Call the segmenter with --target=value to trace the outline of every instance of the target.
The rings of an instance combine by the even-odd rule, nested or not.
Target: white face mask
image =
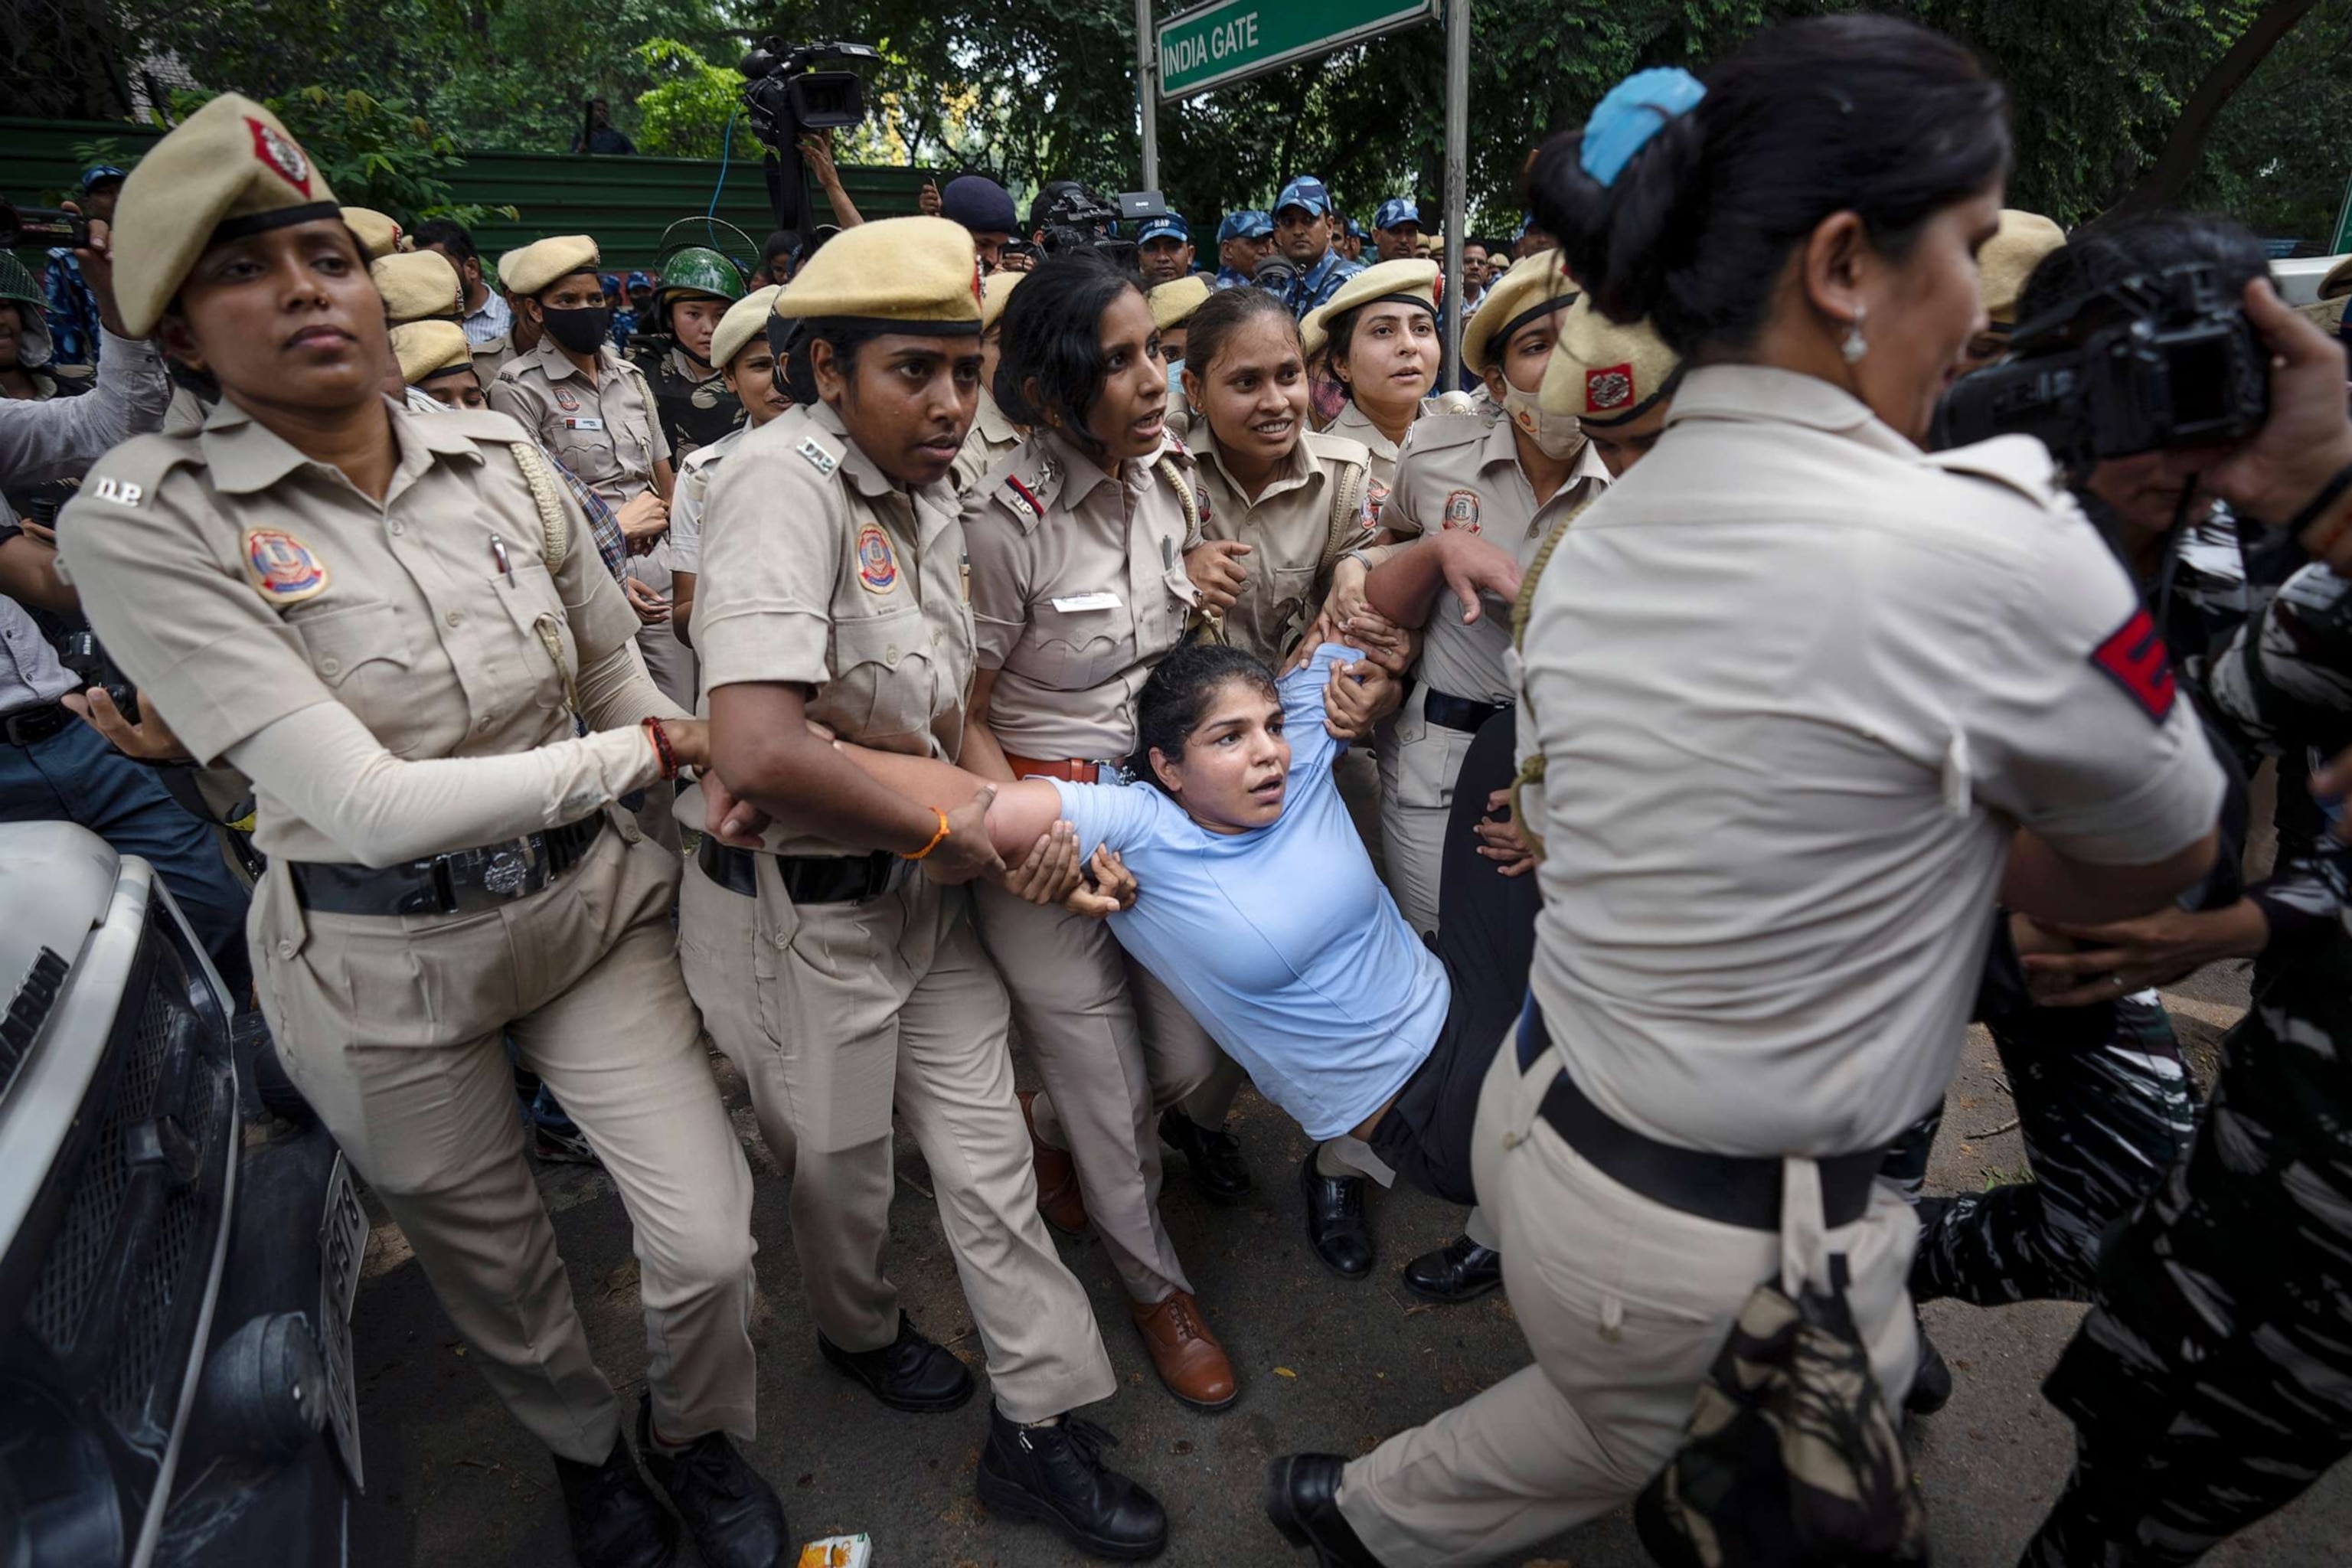
[[[1530,438],[1545,455],[1558,461],[1574,456],[1585,439],[1578,418],[1571,415],[1549,412],[1541,407],[1539,395],[1523,391],[1507,380],[1503,408],[1517,428]]]

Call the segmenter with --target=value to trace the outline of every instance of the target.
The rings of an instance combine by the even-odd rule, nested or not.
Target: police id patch
[[[856,541],[856,552],[860,584],[868,591],[877,595],[889,593],[897,584],[898,571],[894,551],[887,535],[878,525],[868,523],[860,529]]]
[[[2167,648],[2150,616],[2144,608],[2136,610],[2126,621],[2090,653],[2091,662],[2114,681],[2155,722],[2160,725],[2168,718],[2178,694]]]
[[[1474,533],[1479,531],[1480,502],[1477,493],[1470,489],[1458,489],[1450,492],[1444,501],[1442,513],[1442,525],[1444,529],[1467,531]]]
[[[322,593],[329,584],[329,572],[302,541],[283,530],[258,528],[247,530],[243,536],[243,555],[248,577],[266,600],[281,605],[299,604]]]

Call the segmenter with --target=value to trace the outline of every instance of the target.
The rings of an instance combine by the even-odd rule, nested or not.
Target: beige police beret
[[[506,254],[500,259],[499,270],[503,286],[517,297],[535,296],[562,278],[583,271],[594,271],[601,258],[596,241],[585,235],[551,237]]]
[[[2316,300],[2323,301],[2330,301],[2347,295],[2352,295],[2352,255],[2348,255],[2335,264],[2323,279],[2317,289]]]
[[[112,240],[114,285],[125,326],[133,338],[151,334],[201,252],[215,239],[317,219],[340,218],[340,209],[322,174],[275,115],[259,103],[234,93],[213,99],[155,144],[126,178],[116,208]]]
[[[982,329],[983,286],[971,232],[953,221],[932,216],[908,216],[866,223],[840,231],[802,266],[775,299],[774,314],[782,318],[845,320],[882,327],[920,327],[926,334],[977,334]]]
[[[399,253],[404,247],[404,229],[396,220],[380,211],[358,206],[341,207],[342,219],[375,259]]]
[[[2297,312],[2332,334],[2339,334],[2347,306],[2352,306],[2352,294],[2340,294],[2332,298],[2323,297],[2310,303],[2295,307]]]
[[[981,331],[984,333],[994,328],[1002,317],[1012,291],[1026,277],[1027,273],[1001,270],[983,278],[981,321]]]
[[[1465,368],[1482,376],[1488,367],[1487,352],[1490,346],[1502,347],[1509,335],[1540,313],[1565,310],[1580,290],[1564,271],[1559,250],[1545,250],[1521,259],[1490,287],[1462,333],[1461,353]]]
[[[1593,308],[1590,295],[1583,295],[1561,312],[1558,335],[1539,395],[1542,408],[1548,413],[1574,415],[1587,426],[1605,428],[1626,424],[1648,412],[1679,378],[1680,360],[1645,321],[1629,324],[1614,323]]]
[[[712,334],[709,357],[711,363],[723,370],[748,344],[764,336],[766,323],[781,285],[769,285],[754,290],[728,308]]]
[[[413,385],[444,370],[472,369],[471,350],[462,328],[453,321],[427,319],[393,326],[389,335],[404,382]]]
[[[1147,297],[1157,328],[1163,331],[1183,323],[1213,292],[1207,279],[1199,274],[1192,274],[1159,285],[1149,290]]]
[[[2065,235],[2056,223],[2043,216],[2017,209],[2003,209],[2000,214],[1997,233],[1978,254],[1981,300],[1992,322],[2006,326],[2016,325],[2018,300],[2025,283],[2040,262],[2049,254],[2065,245]]]
[[[1308,312],[1300,324],[1303,353],[1310,360],[1324,348],[1328,337],[1328,324],[1337,317],[1369,302],[1388,298],[1411,299],[1425,304],[1434,312],[1441,289],[1442,269],[1434,263],[1424,259],[1402,259],[1372,265],[1348,280],[1325,304]]]
[[[456,268],[438,252],[425,250],[382,256],[371,265],[371,276],[384,300],[388,321],[394,325],[439,318],[457,319],[463,316],[463,287]]]

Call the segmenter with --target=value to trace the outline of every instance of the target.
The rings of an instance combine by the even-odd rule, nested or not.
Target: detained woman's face
[[[1854,369],[1861,397],[1881,420],[1914,442],[1924,440],[1945,390],[1967,368],[1969,342],[1990,327],[1979,292],[1976,253],[1996,233],[2003,189],[1999,183],[1939,212],[1927,223],[1908,253],[1898,261],[1883,258],[1866,295],[1867,311],[1862,329],[1867,351]]]
[[[1255,314],[1225,337],[1210,365],[1184,367],[1187,399],[1206,416],[1214,439],[1230,460],[1255,473],[1286,458],[1299,441],[1307,416],[1308,388],[1297,335],[1287,319]]]
[[[345,408],[373,400],[383,389],[384,367],[392,363],[383,304],[349,229],[331,217],[268,230],[205,247],[185,278],[163,331],[167,349],[184,364],[211,373],[239,406],[280,405],[311,410]]]
[[[1434,383],[1443,351],[1433,315],[1417,306],[1391,301],[1363,306],[1349,337],[1343,370],[1355,401],[1368,409],[1402,410],[1427,395]]]
[[[1152,750],[1151,764],[1164,786],[1194,821],[1213,833],[1235,834],[1270,826],[1281,816],[1291,759],[1283,710],[1275,692],[1253,680],[1229,678],[1204,706],[1202,718],[1185,737],[1182,760],[1171,762],[1159,747]]]
[[[1087,430],[1111,462],[1147,458],[1159,451],[1163,435],[1168,393],[1165,367],[1158,353],[1156,324],[1140,291],[1131,288],[1122,291],[1103,312],[1098,324],[1098,353],[1103,368],[1100,391],[1087,414]]]

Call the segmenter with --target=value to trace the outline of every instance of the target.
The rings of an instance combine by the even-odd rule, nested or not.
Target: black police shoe
[[[792,1561],[795,1551],[779,1495],[745,1460],[723,1432],[708,1432],[675,1453],[664,1453],[652,1440],[649,1395],[641,1402],[637,1428],[638,1447],[646,1468],[667,1492],[708,1568],[776,1568]]]
[[[1171,1107],[1160,1119],[1158,1131],[1162,1142],[1185,1156],[1194,1187],[1213,1204],[1228,1206],[1244,1200],[1253,1189],[1253,1181],[1235,1138],[1222,1125],[1212,1131],[1193,1121],[1180,1108]]]
[[[1943,1408],[1954,1393],[1954,1377],[1948,1366],[1920,1322],[1918,1326],[1919,1357],[1915,1377],[1904,1401],[1905,1409],[1908,1414],[1923,1416],[1932,1415]]]
[[[674,1562],[678,1540],[677,1522],[644,1481],[625,1441],[616,1436],[612,1451],[600,1465],[553,1458],[562,1493],[572,1552],[581,1568],[667,1568]]]
[[[949,1412],[967,1403],[975,1389],[974,1379],[961,1360],[918,1331],[902,1310],[897,1339],[890,1344],[869,1352],[853,1352],[839,1348],[819,1331],[819,1349],[824,1360],[862,1384],[884,1405],[898,1410],[920,1413]]]
[[[1337,1497],[1345,1461],[1338,1455],[1304,1453],[1276,1457],[1267,1467],[1263,1504],[1271,1521],[1294,1546],[1313,1549],[1318,1568],[1381,1568],[1338,1509]]]
[[[1411,1260],[1402,1270],[1402,1282],[1409,1290],[1426,1300],[1444,1304],[1457,1304],[1475,1300],[1496,1289],[1502,1283],[1501,1254],[1464,1236]]]
[[[1310,1151],[1302,1165],[1299,1177],[1306,1202],[1306,1226],[1310,1246],[1322,1263],[1344,1279],[1360,1279],[1367,1276],[1373,1262],[1374,1250],[1364,1216],[1364,1192],[1367,1177],[1332,1178],[1321,1174],[1317,1168],[1317,1152]]]
[[[992,1406],[990,1433],[978,1466],[976,1489],[982,1503],[997,1513],[1049,1523],[1084,1553],[1112,1560],[1141,1560],[1158,1556],[1167,1543],[1167,1519],[1160,1503],[1139,1484],[1103,1465],[1100,1447],[1117,1441],[1098,1426],[1067,1415],[1055,1426],[1024,1427]]]

